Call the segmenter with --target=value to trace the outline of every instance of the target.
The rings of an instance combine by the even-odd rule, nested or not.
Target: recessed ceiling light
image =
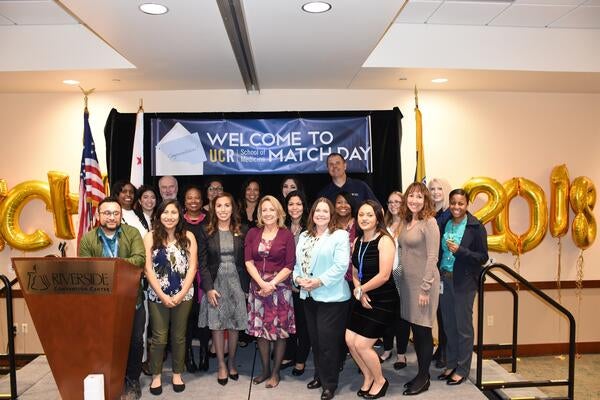
[[[63,80],[63,83],[69,85],[78,85],[80,82],[76,80],[66,79],[68,80]]]
[[[144,3],[139,6],[139,9],[143,12],[147,14],[154,15],[160,15],[164,14],[168,12],[168,8],[165,6],[160,4],[150,3]]]
[[[444,83],[448,82],[448,79],[446,78],[436,78],[431,80],[432,83]]]
[[[325,2],[319,1],[315,1],[313,2],[309,2],[305,4],[302,6],[302,10],[309,13],[321,13],[329,11],[332,7],[331,4]]]

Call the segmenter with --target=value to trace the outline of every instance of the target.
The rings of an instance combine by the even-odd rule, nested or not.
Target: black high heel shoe
[[[453,386],[455,385],[459,385],[461,384],[466,380],[467,376],[464,376],[457,380],[455,380],[450,377],[446,380],[446,384],[449,385]]]
[[[450,377],[454,374],[455,370],[455,368],[447,373],[444,373],[448,370],[444,370],[441,374],[437,376],[437,379],[442,381],[450,379]]]
[[[417,388],[413,387],[415,386],[409,386],[409,388],[404,391],[402,394],[406,396],[417,395],[424,392],[428,390],[430,386],[430,379],[428,378],[423,385]]]
[[[377,399],[385,396],[386,393],[389,386],[389,380],[388,382],[386,378],[384,385],[381,388],[377,394],[372,394],[368,393],[364,395],[364,398],[367,399]]]
[[[372,382],[368,389],[364,390],[363,389],[359,389],[357,392],[357,396],[360,397],[364,397],[368,394],[370,390],[373,385],[374,382]]]

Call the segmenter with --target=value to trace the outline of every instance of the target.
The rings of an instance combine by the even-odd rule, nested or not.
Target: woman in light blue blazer
[[[344,277],[349,262],[350,252],[348,233],[344,230],[336,228],[335,209],[332,203],[326,198],[318,198],[313,205],[308,218],[307,229],[300,236],[296,249],[296,262],[293,273],[293,282],[300,290],[300,298],[304,300],[306,323],[313,350],[315,369],[314,379],[306,385],[310,389],[324,388],[320,399],[328,400],[333,398],[338,385],[341,343],[344,336],[348,304],[350,297],[350,289]]]

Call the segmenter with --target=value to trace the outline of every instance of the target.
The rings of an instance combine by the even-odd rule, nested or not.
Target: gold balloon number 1
[[[551,205],[549,214],[545,194],[542,188],[533,181],[520,177],[511,179],[501,184],[493,178],[485,177],[476,177],[469,180],[463,187],[473,201],[478,194],[487,194],[487,202],[474,215],[484,224],[492,222],[492,234],[488,236],[488,246],[490,250],[500,252],[510,252],[516,255],[522,254],[538,246],[545,236],[548,226],[553,238],[562,236],[567,233],[569,217],[569,203],[575,214],[571,229],[574,243],[581,249],[586,249],[594,242],[596,235],[596,222],[593,212],[596,196],[596,190],[592,181],[586,177],[577,177],[570,186],[567,168],[562,165],[553,169],[551,176]],[[517,196],[521,196],[526,200],[529,210],[529,227],[523,234],[514,234],[509,225],[510,202]]]

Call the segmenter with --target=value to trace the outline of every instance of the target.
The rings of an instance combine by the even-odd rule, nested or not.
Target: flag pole
[[[414,87],[415,103],[415,107],[418,108],[418,90],[416,84]]]
[[[140,112],[143,112],[144,111],[143,106],[143,98],[140,98],[139,101],[139,105],[138,112],[142,111]]]

